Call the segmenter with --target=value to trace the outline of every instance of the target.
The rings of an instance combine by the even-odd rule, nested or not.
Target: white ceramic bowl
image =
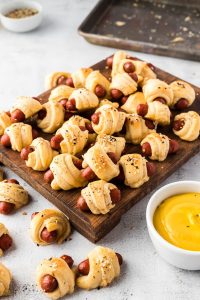
[[[34,29],[39,26],[42,20],[43,13],[42,12],[42,6],[38,3],[34,1],[13,1],[1,6],[0,9],[0,19],[3,26],[7,29],[11,31],[18,32],[25,32],[30,31]],[[33,8],[38,10],[38,13],[32,16],[17,19],[13,18],[6,17],[5,15],[11,11],[15,9],[19,9],[20,8]]]
[[[178,181],[180,182],[175,182],[164,186],[154,193],[150,199],[148,205],[147,204],[146,217],[147,225],[150,237],[152,241],[155,248],[161,257],[169,263],[175,266],[183,269],[192,270],[200,270],[200,251],[193,251],[185,250],[181,248],[175,246],[166,241],[156,230],[153,224],[153,218],[155,211],[157,207],[162,201],[171,196],[178,194],[192,192],[200,192],[200,182],[194,181]]]

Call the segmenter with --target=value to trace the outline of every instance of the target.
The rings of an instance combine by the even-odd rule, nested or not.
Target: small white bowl
[[[175,182],[164,186],[154,193],[150,199],[148,205],[147,204],[146,217],[147,225],[150,237],[155,248],[161,257],[169,263],[177,267],[188,270],[200,270],[200,251],[191,251],[182,249],[171,244],[163,238],[161,236],[157,231],[154,226],[153,221],[153,217],[156,209],[161,202],[167,198],[174,195],[183,193],[194,192],[200,192],[200,182],[194,181],[178,181],[180,182]]]
[[[11,31],[18,32],[25,32],[30,31],[34,29],[39,26],[42,20],[43,15],[42,10],[42,6],[38,3],[34,1],[15,1],[6,4],[0,7],[0,19],[3,26],[7,29]],[[5,15],[10,12],[16,9],[20,9],[21,8],[33,8],[38,10],[38,13],[32,16],[29,16],[24,18],[20,18],[18,19],[6,17]]]

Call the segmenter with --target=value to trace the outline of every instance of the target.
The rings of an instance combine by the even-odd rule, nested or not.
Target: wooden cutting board
[[[164,180],[174,172],[193,156],[200,151],[200,138],[191,143],[181,141],[172,133],[170,127],[167,127],[160,132],[162,132],[178,140],[180,145],[180,150],[178,154],[169,156],[165,161],[161,163],[155,162],[157,169],[156,174],[146,183],[141,187],[137,189],[133,189],[126,187],[123,185],[119,186],[122,192],[122,198],[121,202],[117,204],[111,212],[105,215],[93,215],[89,213],[82,212],[76,208],[76,201],[80,193],[80,189],[76,189],[69,191],[55,191],[51,189],[50,185],[44,182],[43,178],[44,172],[37,172],[27,167],[24,161],[20,159],[20,154],[0,145],[0,161],[12,170],[35,189],[43,195],[47,199],[67,215],[73,225],[78,231],[92,242],[96,242],[106,235],[119,222],[122,215],[128,210],[138,201],[153,190]],[[156,68],[156,72],[159,78],[169,83],[178,78],[166,72]],[[200,113],[200,88],[193,86],[197,95],[195,103],[190,108],[190,110],[194,110]],[[105,59],[91,67],[94,69],[100,69],[102,73],[108,77],[110,76],[110,71],[105,68]],[[140,152],[139,146],[128,145],[127,149],[127,153]],[[46,102],[50,93],[49,90],[39,96],[42,103]],[[50,139],[51,136],[41,133],[41,136]]]

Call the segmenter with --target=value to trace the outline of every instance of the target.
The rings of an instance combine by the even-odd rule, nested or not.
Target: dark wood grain
[[[180,150],[178,154],[169,156],[163,163],[156,163],[157,171],[154,177],[153,177],[139,189],[131,189],[122,185],[122,201],[116,205],[112,211],[106,215],[102,215],[96,216],[89,213],[82,212],[76,208],[76,200],[80,193],[80,189],[68,191],[55,191],[51,189],[50,185],[45,183],[43,179],[43,172],[36,172],[26,166],[24,161],[21,160],[19,153],[15,152],[0,145],[0,161],[7,166],[39,192],[68,216],[74,226],[80,233],[93,242],[100,240],[104,236],[119,222],[122,215],[128,210],[138,201],[157,187],[160,183],[174,172],[194,155],[200,151],[200,139],[190,143],[179,140]],[[176,77],[157,68],[156,67],[156,72],[159,78],[169,83],[176,79]],[[196,92],[196,101],[190,109],[200,112],[200,88],[193,86]],[[110,71],[105,68],[105,60],[104,60],[91,67],[95,69],[100,69],[105,76],[109,77]],[[140,150],[138,146],[129,145],[127,149],[128,153],[139,152]],[[39,96],[42,103],[48,101],[49,91]],[[171,131],[170,127],[166,127],[162,132],[166,133],[171,137],[176,138]],[[41,133],[41,136],[50,137]]]

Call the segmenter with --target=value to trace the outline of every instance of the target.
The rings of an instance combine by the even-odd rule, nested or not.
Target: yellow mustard
[[[200,193],[186,193],[184,194],[178,194],[164,200],[157,208],[154,215],[153,220],[154,225],[159,234],[166,240],[170,243],[180,248],[188,250],[196,251],[200,251]]]

